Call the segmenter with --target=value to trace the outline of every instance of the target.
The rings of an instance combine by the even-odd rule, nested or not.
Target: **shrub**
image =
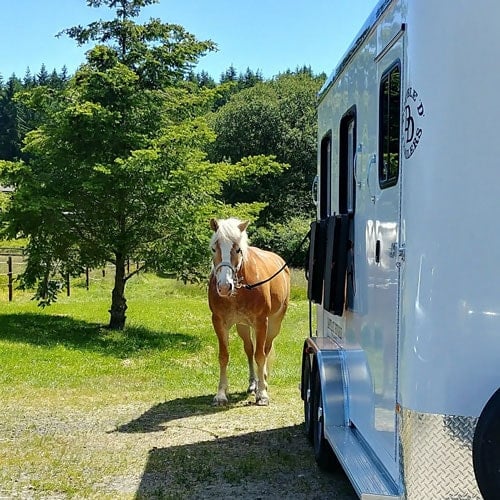
[[[303,243],[303,240],[308,233],[310,228],[311,220],[301,217],[293,217],[285,223],[270,224],[269,226],[255,228],[250,234],[250,238],[251,244],[260,248],[273,251],[283,257],[290,267],[301,268],[305,267],[308,248],[308,238]]]

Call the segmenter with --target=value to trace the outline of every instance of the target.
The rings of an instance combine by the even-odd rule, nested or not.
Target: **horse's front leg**
[[[229,329],[221,319],[216,316],[212,316],[212,322],[218,339],[219,351],[219,355],[218,355],[220,371],[219,372],[219,381],[217,393],[213,400],[213,405],[218,406],[222,406],[228,404],[227,391],[228,387],[227,372],[227,367],[229,360],[229,352],[228,348],[229,334]]]
[[[257,365],[258,384],[256,394],[256,404],[260,406],[267,406],[269,403],[269,397],[267,391],[268,386],[267,381],[267,361],[266,342],[268,322],[267,317],[265,320],[259,321],[255,328],[256,339],[255,354],[255,361]]]
[[[243,341],[244,345],[244,349],[247,357],[248,362],[249,374],[249,385],[247,391],[248,393],[255,394],[257,387],[257,380],[255,372],[254,363],[254,345],[252,340],[250,327],[248,325],[238,324],[236,326],[238,334]]]

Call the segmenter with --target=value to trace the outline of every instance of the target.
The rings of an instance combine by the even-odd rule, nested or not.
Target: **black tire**
[[[500,486],[500,389],[498,389],[490,399],[484,408],[478,420],[474,435],[473,446],[473,463],[475,475],[479,488],[484,500],[495,500],[499,498]]]
[[[321,469],[331,471],[336,469],[338,464],[336,457],[330,445],[324,436],[324,423],[323,404],[321,386],[321,381],[319,373],[316,368],[313,373],[312,398],[312,418],[314,454],[316,462]]]
[[[311,365],[310,356],[304,352],[302,364],[302,378],[301,382],[303,403],[304,407],[304,415],[305,433],[308,439],[312,444],[313,440],[313,433],[312,410],[312,388]]]

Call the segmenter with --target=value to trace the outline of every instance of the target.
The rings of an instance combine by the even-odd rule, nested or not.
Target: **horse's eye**
[[[214,254],[216,252],[216,248],[212,247],[211,250]]]
[[[237,248],[239,249],[236,249],[236,253],[238,254],[241,253],[241,248]]]

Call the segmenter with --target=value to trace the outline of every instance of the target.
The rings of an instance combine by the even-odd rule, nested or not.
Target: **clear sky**
[[[304,65],[310,66],[314,72],[330,74],[376,5],[379,0],[161,0],[158,4],[144,8],[138,22],[159,17],[163,22],[180,24],[200,40],[210,39],[218,44],[218,52],[209,54],[201,59],[196,71],[206,70],[217,82],[222,73],[232,64],[238,72],[244,72],[248,67],[254,71],[260,70],[265,78],[270,78],[281,72]],[[77,25],[86,25],[93,21],[112,17],[112,10],[89,8],[85,0],[0,0],[0,74],[5,80],[13,73],[22,78],[28,66],[32,73],[38,73],[43,62],[49,72],[66,65],[70,74],[85,60],[85,52],[88,48],[78,47],[74,41],[65,36],[57,38],[56,34],[62,30]]]

